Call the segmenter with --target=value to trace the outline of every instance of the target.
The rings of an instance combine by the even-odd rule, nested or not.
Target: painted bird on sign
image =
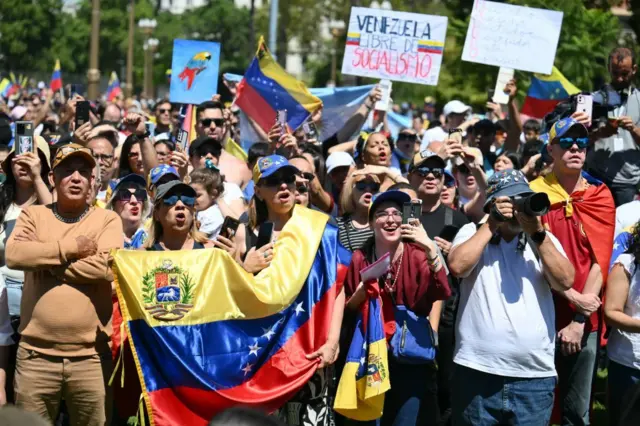
[[[181,82],[187,79],[187,90],[191,89],[194,80],[196,76],[207,68],[208,64],[212,57],[212,55],[208,52],[200,52],[193,56],[188,62],[185,67],[178,76]]]

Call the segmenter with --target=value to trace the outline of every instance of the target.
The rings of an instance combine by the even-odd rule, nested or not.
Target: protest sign
[[[504,93],[504,89],[508,82],[514,78],[514,70],[510,68],[501,67],[499,70],[498,76],[497,78],[493,96],[491,100],[496,103],[503,104],[507,104],[509,99],[508,95]]]
[[[342,73],[353,75],[431,85],[436,85],[442,61],[447,24],[447,17],[400,12],[378,9],[353,7],[351,11],[342,69]]]
[[[560,33],[563,16],[563,12],[512,5],[481,0],[475,0],[474,5],[462,55],[463,60],[473,62],[545,74],[551,74]]]
[[[218,73],[219,69],[220,43],[175,39],[173,48],[172,71],[170,85],[170,101],[178,103],[197,104],[211,99],[213,95],[217,93]]]

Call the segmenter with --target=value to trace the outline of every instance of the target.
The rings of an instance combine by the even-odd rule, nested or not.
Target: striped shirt
[[[338,230],[339,230],[338,237],[341,244],[343,246],[351,252],[362,248],[367,240],[374,234],[372,229],[368,227],[366,228],[358,228],[354,227],[350,215],[346,215],[337,218]]]

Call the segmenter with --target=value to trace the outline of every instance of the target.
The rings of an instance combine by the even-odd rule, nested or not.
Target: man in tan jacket
[[[7,244],[6,263],[11,268],[25,271],[25,281],[21,306],[20,342],[17,357],[15,380],[16,405],[28,411],[37,413],[53,423],[59,411],[60,401],[64,398],[68,408],[72,425],[107,426],[111,409],[111,397],[108,383],[112,369],[110,347],[112,306],[111,301],[111,285],[113,278],[108,262],[109,250],[123,247],[123,233],[121,221],[114,212],[89,206],[87,200],[94,183],[92,173],[96,163],[89,150],[79,145],[72,144],[59,149],[53,162],[50,180],[57,193],[57,203],[32,206],[23,211]]]

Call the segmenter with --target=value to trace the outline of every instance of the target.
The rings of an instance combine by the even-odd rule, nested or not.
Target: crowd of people
[[[122,425],[137,412],[140,384],[134,374],[128,377],[124,404],[109,384],[116,361],[111,349],[113,311],[117,308],[109,253],[113,249],[157,251],[223,249],[249,273],[258,274],[277,256],[276,240],[296,209],[307,208],[325,213],[338,230],[337,239],[353,255],[325,345],[311,355],[321,368],[288,404],[261,424],[329,426],[359,424],[332,411],[332,404],[360,306],[365,303],[370,283],[361,279],[362,270],[389,253],[391,266],[378,279],[385,323],[393,322],[394,306],[403,305],[432,332],[436,359],[407,363],[389,349],[390,390],[386,393],[383,417],[370,424],[397,425],[589,424],[597,366],[608,365],[608,411],[611,425],[639,424],[640,395],[640,200],[640,94],[633,83],[638,66],[632,50],[617,47],[609,56],[610,83],[603,90],[616,92],[622,100],[602,120],[574,110],[571,101],[563,102],[542,121],[520,118],[515,79],[506,85],[507,107],[489,102],[481,115],[459,100],[443,101],[442,115],[436,115],[434,99],[425,99],[424,109],[413,111],[413,125],[392,136],[384,112],[377,111],[372,122],[366,122],[383,93],[378,86],[334,135],[322,134],[322,110],[313,115],[320,137],[275,124],[267,133],[256,128],[262,140],[252,144],[245,156],[237,154],[240,132],[238,111],[214,98],[197,106],[196,136],[185,150],[177,140],[182,108],[162,98],[151,107],[130,99],[111,102],[91,100],[90,120],[76,128],[76,104],[84,100],[79,94],[61,104],[50,91],[23,92],[2,105],[0,116],[0,153],[3,177],[0,193],[0,405],[11,403],[50,422],[75,425]],[[16,153],[15,122],[32,121],[35,129],[33,152]],[[259,230],[267,221],[273,225],[272,241],[259,246]],[[622,231],[631,235],[623,251],[613,239]],[[237,228],[225,228],[228,217],[240,222]],[[384,327],[391,346],[395,327]],[[420,213],[410,216],[407,207],[417,205]]]

